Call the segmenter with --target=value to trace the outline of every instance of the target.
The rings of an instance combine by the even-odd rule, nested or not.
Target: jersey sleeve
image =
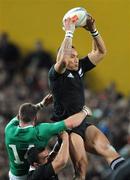
[[[61,122],[51,123],[42,123],[38,125],[39,136],[42,138],[50,139],[51,137],[58,134],[63,131],[67,129],[66,125],[65,125],[64,121],[59,121]]]
[[[51,80],[55,80],[60,76],[62,75],[57,72],[56,71],[54,67],[54,65],[53,65],[50,70],[49,73],[49,79]]]
[[[87,55],[86,57],[85,57],[81,59],[80,60],[80,66],[82,67],[83,71],[84,72],[85,72],[89,71],[95,67],[95,66],[90,60]]]

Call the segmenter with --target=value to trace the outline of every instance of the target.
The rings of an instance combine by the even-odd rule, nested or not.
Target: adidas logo
[[[70,72],[67,77],[71,78],[75,78],[74,77]]]

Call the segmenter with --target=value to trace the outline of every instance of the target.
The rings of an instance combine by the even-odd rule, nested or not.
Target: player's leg
[[[85,132],[85,145],[86,151],[93,152],[94,152],[104,157],[108,163],[111,167],[112,169],[116,169],[120,164],[124,162],[124,158],[120,157],[119,153],[117,153],[117,152],[114,148],[110,143],[107,138],[99,129],[92,125],[88,127]]]
[[[88,163],[85,149],[83,138],[79,135],[75,133],[71,133],[70,136],[70,154],[72,161],[74,165],[75,172],[75,176],[74,179],[77,180],[85,180],[85,178],[87,170]]]
[[[125,163],[116,170],[115,170],[113,174],[112,173],[110,177],[109,178],[109,179],[114,180],[130,180],[130,159],[128,159]]]

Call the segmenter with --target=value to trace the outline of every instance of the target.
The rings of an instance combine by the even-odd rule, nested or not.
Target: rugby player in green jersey
[[[66,119],[59,122],[53,123],[41,123],[35,126],[35,122],[37,118],[37,113],[39,109],[43,108],[44,104],[48,105],[49,99],[52,97],[49,95],[43,99],[43,101],[35,105],[30,103],[26,103],[21,105],[19,109],[18,115],[11,120],[7,125],[5,129],[5,142],[8,154],[9,161],[10,167],[9,176],[10,180],[26,180],[29,168],[29,165],[27,161],[26,153],[28,149],[34,146],[38,148],[38,149],[42,149],[46,147],[49,141],[52,137],[69,128],[73,128],[79,126],[82,122],[86,116],[90,116],[92,114],[91,113],[90,109],[85,106],[83,107],[82,111],[71,116]]]

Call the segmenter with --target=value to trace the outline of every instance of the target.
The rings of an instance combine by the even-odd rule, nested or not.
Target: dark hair
[[[19,109],[19,116],[20,120],[22,120],[24,122],[32,122],[30,121],[34,120],[34,118],[35,118],[37,113],[37,109],[35,105],[30,103],[25,103],[21,105]]]
[[[35,147],[30,148],[27,152],[27,159],[29,164],[32,165],[33,165],[34,162],[39,163],[38,155],[40,151]]]
[[[39,163],[39,159],[38,154],[42,152],[42,151],[46,149],[44,148],[37,149],[36,147],[31,147],[27,152],[27,160],[30,165],[33,165],[34,161],[35,163]]]

